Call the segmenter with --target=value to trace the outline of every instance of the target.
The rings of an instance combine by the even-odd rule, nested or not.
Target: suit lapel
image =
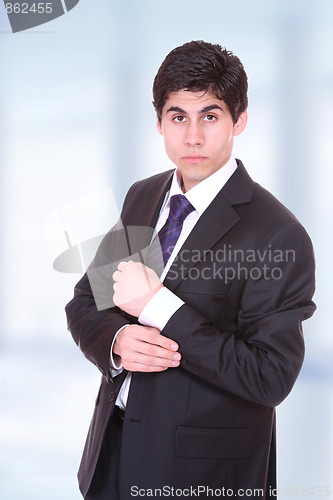
[[[195,265],[190,257],[191,255],[195,255],[195,263],[204,258],[205,253],[213,247],[239,220],[238,214],[223,195],[219,195],[204,212],[193,229],[180,250],[167,275],[164,281],[165,286],[174,291],[179,284],[187,275],[190,269]],[[188,257],[182,260],[182,253]]]
[[[149,226],[155,228],[166,194],[170,189],[174,170],[167,173],[165,180],[158,186],[156,188],[151,200],[151,205],[150,209],[147,214],[147,221]]]
[[[149,187],[144,183],[134,199],[129,199],[122,223],[125,230],[128,247],[130,255],[141,251],[150,245],[154,233],[154,229],[156,225],[166,194],[170,188],[174,169],[155,176],[156,177]]]

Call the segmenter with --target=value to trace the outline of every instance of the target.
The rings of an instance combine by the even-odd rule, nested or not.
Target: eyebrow
[[[220,106],[216,104],[212,104],[201,109],[198,113],[199,114],[204,114],[215,109],[218,109],[223,112],[223,110]],[[166,113],[172,112],[176,112],[187,115],[187,112],[181,108],[176,106],[171,106],[167,109]]]

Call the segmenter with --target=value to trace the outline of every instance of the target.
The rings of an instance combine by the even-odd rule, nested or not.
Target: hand
[[[151,327],[147,327],[133,324],[125,327],[118,334],[114,343],[113,349],[113,353],[121,357],[122,364],[124,368],[130,371],[147,372],[160,372],[172,367],[178,367],[180,363],[181,354],[177,352],[179,348],[178,344],[172,340],[166,337],[161,335],[158,329]]]
[[[113,303],[127,313],[138,318],[144,308],[151,299],[163,285],[154,270],[151,269],[139,262],[127,261],[129,262],[121,262],[118,266],[118,270],[114,272],[112,277],[114,281],[113,289],[114,289]]]

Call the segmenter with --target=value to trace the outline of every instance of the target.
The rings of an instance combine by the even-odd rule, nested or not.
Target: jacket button
[[[109,401],[110,403],[114,401],[115,397],[115,393],[113,392],[111,392],[109,396]]]
[[[180,365],[185,367],[188,366],[188,361],[186,359],[182,359],[180,363]]]

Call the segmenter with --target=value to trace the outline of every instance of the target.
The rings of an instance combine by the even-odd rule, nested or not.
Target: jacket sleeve
[[[74,291],[74,298],[69,302],[65,308],[68,322],[68,328],[74,340],[87,359],[96,365],[108,382],[112,381],[110,370],[110,350],[114,336],[119,329],[125,325],[133,322],[131,317],[125,315],[121,310],[116,307],[101,310],[97,310],[95,301],[87,274],[85,274],[77,284]]]
[[[131,198],[131,193],[137,182],[129,190],[124,201],[124,206],[119,221],[104,237],[88,270],[76,285],[74,291],[74,297],[65,307],[68,328],[74,340],[83,353],[85,357],[97,367],[108,382],[113,381],[110,371],[110,350],[115,335],[119,329],[128,324],[137,323],[137,319],[127,314],[113,304],[112,298],[113,294],[113,286],[112,275],[119,261],[131,254],[127,242],[128,236],[124,226],[124,208]]]
[[[304,342],[301,322],[313,314],[315,306],[311,299],[314,292],[314,258],[311,241],[301,224],[290,224],[277,231],[267,240],[260,253],[261,259],[252,265],[261,270],[260,276],[256,271],[249,274],[239,300],[236,331],[222,331],[211,323],[203,314],[196,311],[189,303],[185,303],[169,320],[162,332],[179,343],[182,356],[181,367],[196,376],[226,391],[255,403],[271,407],[280,403],[290,392],[301,368],[304,356]],[[271,260],[270,248],[289,249],[289,258],[277,263]]]

